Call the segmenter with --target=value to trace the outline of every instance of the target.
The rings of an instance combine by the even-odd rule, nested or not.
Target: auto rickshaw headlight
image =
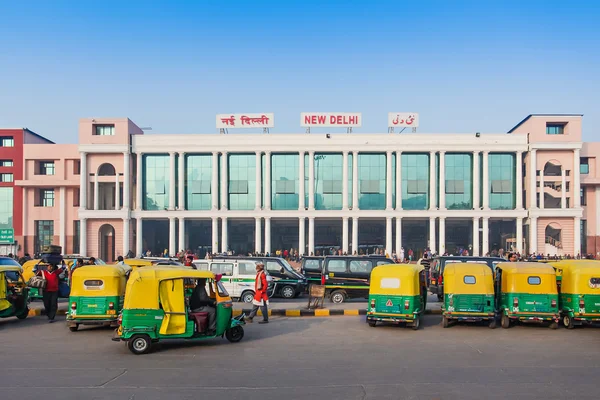
[[[114,302],[110,302],[108,306],[110,310],[114,309]]]

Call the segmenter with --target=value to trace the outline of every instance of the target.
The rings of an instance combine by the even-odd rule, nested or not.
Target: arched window
[[[106,163],[100,166],[98,170],[98,176],[115,176],[116,174],[115,168],[114,168],[112,164]]]

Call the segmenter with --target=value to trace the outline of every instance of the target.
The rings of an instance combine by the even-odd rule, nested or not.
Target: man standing
[[[260,321],[259,324],[264,324],[268,323],[268,296],[267,292],[268,286],[266,274],[264,271],[264,264],[258,263],[256,266],[256,270],[257,272],[255,280],[255,294],[253,302],[253,308],[250,313],[246,320],[251,323],[256,315],[260,307],[263,315],[263,321]]]
[[[43,292],[43,302],[47,317],[48,317],[49,323],[53,323],[58,307],[59,281],[59,276],[65,269],[65,264],[63,260],[61,267],[59,268],[54,264],[49,264],[46,271],[42,270],[36,271],[36,274],[41,276],[47,281],[46,286]]]

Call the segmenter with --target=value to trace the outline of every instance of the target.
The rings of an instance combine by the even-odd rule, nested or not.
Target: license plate
[[[116,310],[108,310],[107,314],[110,315],[116,315]]]

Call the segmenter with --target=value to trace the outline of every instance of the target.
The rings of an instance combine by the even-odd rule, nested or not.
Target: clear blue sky
[[[529,113],[584,113],[584,140],[600,140],[600,1],[338,1],[148,1],[0,1],[0,127],[27,127],[60,143],[77,142],[77,119],[84,117],[129,117],[140,126],[153,128],[153,133],[215,133],[215,114],[235,112],[275,112],[276,132],[300,132],[300,111],[355,111],[363,113],[363,127],[356,132],[385,132],[388,111],[420,112],[421,132],[506,132]]]

